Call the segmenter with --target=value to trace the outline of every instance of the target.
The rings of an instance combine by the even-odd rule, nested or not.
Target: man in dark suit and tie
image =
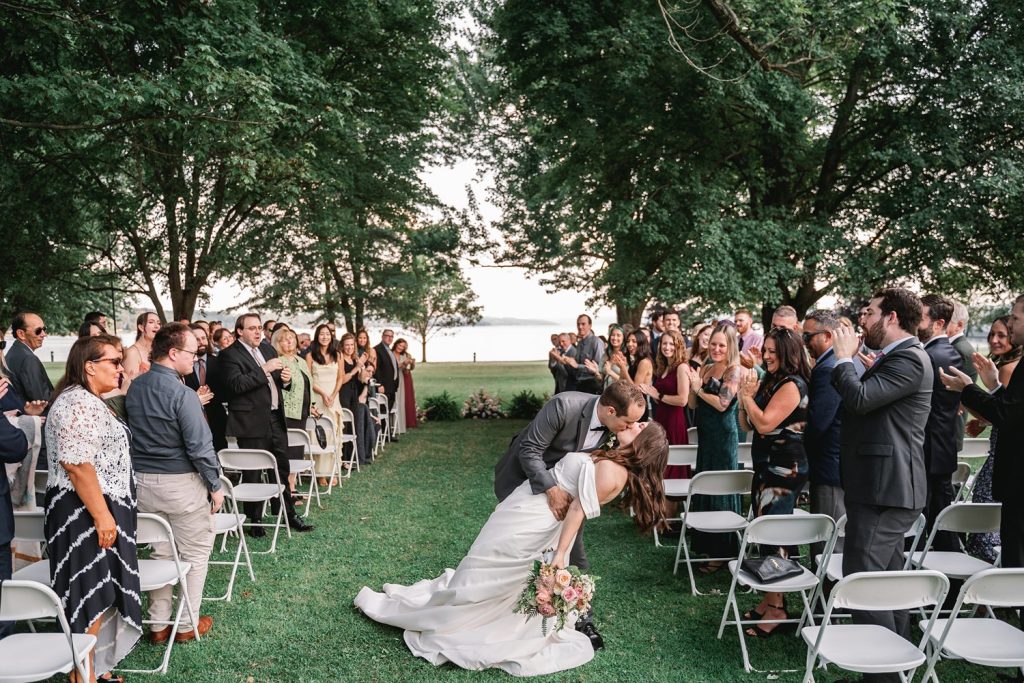
[[[924,446],[925,462],[928,474],[928,492],[925,512],[929,534],[937,515],[953,501],[953,491],[951,477],[957,466],[957,451],[956,438],[960,401],[956,394],[943,389],[939,372],[940,368],[955,367],[963,371],[963,363],[959,354],[949,341],[946,332],[947,321],[953,314],[953,302],[937,294],[929,294],[922,297],[922,318],[918,331],[918,337],[931,361],[934,375],[930,415],[926,426]],[[942,532],[935,539],[934,548],[941,551],[955,551],[958,545],[955,535],[949,532]]]
[[[991,388],[991,393],[984,391],[973,382],[968,375],[953,368],[942,373],[941,378],[946,388],[952,392],[960,392],[960,400],[972,413],[989,421],[1000,431],[995,448],[992,491],[994,499],[1002,504],[1001,525],[1000,530],[1002,545],[1002,567],[1024,567],[1024,498],[1021,494],[1020,484],[1024,479],[1024,457],[1020,456],[1024,448],[1024,363],[1018,363],[1006,387],[999,385],[997,368],[992,361],[977,353],[973,357],[973,361],[985,385]],[[1013,345],[1024,344],[1024,293],[1015,300],[1010,319],[1010,338]]]
[[[395,407],[395,403],[398,385],[398,362],[391,348],[394,338],[394,330],[384,329],[381,341],[375,348],[377,360],[377,366],[374,372],[374,377],[382,389],[388,403],[389,410]]]
[[[34,352],[41,347],[47,335],[47,330],[42,320],[37,314],[29,312],[21,312],[14,317],[11,328],[15,341],[6,355],[6,363],[11,375],[12,389],[26,401],[49,401],[54,388],[42,363]]]
[[[222,387],[216,386],[217,376],[216,368],[217,358],[209,354],[210,346],[206,330],[201,325],[193,323],[190,328],[197,341],[197,351],[193,365],[193,373],[184,377],[185,385],[198,392],[204,386],[214,394],[212,399],[203,406],[206,417],[213,436],[213,442],[216,452],[227,447],[226,436],[226,427],[227,417],[223,404],[226,393]]]
[[[529,425],[515,436],[506,452],[496,465],[494,491],[501,502],[528,478],[534,494],[545,493],[552,513],[559,520],[563,519],[572,500],[571,496],[559,487],[550,469],[569,452],[590,452],[602,446],[609,438],[642,418],[646,405],[645,398],[636,385],[623,379],[609,385],[600,396],[572,391],[560,393],[549,400]],[[570,562],[584,571],[590,566],[585,553],[582,527],[570,552]],[[604,644],[588,613],[575,627],[589,637],[596,650]]]
[[[952,318],[947,325],[947,334],[950,342],[960,355],[963,363],[963,371],[970,377],[972,382],[976,382],[978,375],[972,359],[976,349],[967,338],[965,334],[969,319],[969,311],[964,304],[954,300]],[[957,427],[957,452],[962,451],[967,415],[967,410],[961,409]]]
[[[278,475],[283,486],[288,522],[292,529],[300,531],[313,530],[297,513],[287,485],[290,470],[282,391],[291,381],[290,371],[284,367],[272,347],[265,352],[260,349],[262,333],[258,314],[244,314],[237,319],[235,329],[236,342],[223,350],[218,356],[215,384],[226,389],[228,405],[227,435],[236,437],[239,447],[266,450],[273,454],[277,462]],[[260,521],[262,504],[247,504],[245,513],[252,521]],[[247,472],[242,474],[245,481],[258,481],[259,472]],[[254,527],[251,533],[256,536],[264,535],[261,527]],[[277,514],[276,500],[271,509]]]
[[[843,400],[840,464],[847,518],[843,565],[844,576],[861,571],[898,570],[904,565],[903,538],[926,505],[927,481],[924,457],[925,429],[931,409],[933,373],[930,359],[916,337],[922,314],[920,299],[907,289],[889,288],[875,293],[862,315],[865,345],[881,350],[873,365],[859,379],[852,360],[861,347],[861,339],[841,325],[835,330],[833,346],[837,361],[831,381]],[[854,623],[881,625],[909,639],[910,633],[907,611],[890,612],[854,612]],[[864,681],[899,681],[898,674],[865,674]]]

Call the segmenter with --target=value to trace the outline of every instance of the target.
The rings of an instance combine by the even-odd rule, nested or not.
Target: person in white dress
[[[662,508],[664,500],[662,473],[667,462],[668,444],[664,429],[656,423],[636,423],[620,433],[618,446],[611,450],[568,454],[551,469],[560,487],[574,498],[568,512],[560,523],[551,512],[545,493],[534,494],[528,479],[499,504],[456,569],[448,569],[438,577],[406,586],[385,583],[381,593],[364,586],[355,599],[355,606],[373,620],[405,629],[404,640],[413,654],[439,666],[449,661],[470,671],[497,668],[517,676],[541,675],[578,667],[592,660],[595,652],[588,636],[571,628],[542,630],[542,616],[527,617],[513,611],[533,564],[548,548],[555,548],[554,565],[566,567],[570,549],[584,519],[599,516],[601,505],[615,499],[624,488],[637,525],[644,533],[663,523]]]
[[[322,323],[315,331],[313,345],[306,359],[312,380],[313,404],[321,414],[329,416],[335,425],[335,443],[340,444],[343,434],[341,404],[338,398],[344,379],[343,365],[339,363],[338,350],[329,327]],[[330,472],[333,466],[330,454],[315,455],[317,473]],[[317,484],[322,487],[329,485],[326,478],[319,475]]]

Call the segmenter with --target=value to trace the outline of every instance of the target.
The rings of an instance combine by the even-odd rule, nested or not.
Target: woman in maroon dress
[[[398,366],[402,374],[404,388],[405,422],[406,428],[417,428],[416,402],[412,377],[412,371],[415,367],[415,360],[408,352],[408,341],[400,339],[394,345],[394,352],[398,361]]]

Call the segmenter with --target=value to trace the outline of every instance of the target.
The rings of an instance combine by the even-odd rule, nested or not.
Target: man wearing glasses
[[[41,347],[47,335],[47,330],[41,317],[32,312],[21,312],[14,317],[11,328],[15,340],[6,357],[7,365],[11,375],[12,387],[21,398],[28,402],[49,401],[53,387],[42,363],[34,352]]]
[[[153,340],[150,371],[139,376],[131,383],[126,398],[128,422],[132,432],[131,455],[137,483],[138,511],[162,515],[170,524],[182,560],[191,565],[187,575],[187,588],[190,601],[197,613],[202,600],[209,558],[215,539],[212,515],[221,509],[224,499],[219,478],[220,468],[209,427],[203,413],[203,404],[213,397],[206,386],[198,393],[184,384],[183,377],[191,373],[199,345],[189,327],[179,322],[162,327]],[[168,621],[172,613],[172,589],[165,587],[151,593],[149,612],[152,621]],[[180,625],[175,638],[177,642],[186,642],[196,638],[192,625],[186,621]],[[152,559],[173,559],[168,544],[154,544]],[[150,633],[153,643],[167,642],[172,627],[167,626]],[[199,636],[203,635],[212,627],[212,617],[200,616],[198,626]]]

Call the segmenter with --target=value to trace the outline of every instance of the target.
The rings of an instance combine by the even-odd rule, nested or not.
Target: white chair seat
[[[716,532],[738,531],[746,527],[748,522],[745,518],[732,511],[705,511],[703,512],[689,512],[686,518],[686,526],[699,531]]]
[[[943,651],[953,656],[976,664],[994,667],[1024,667],[1024,632],[1001,620],[986,618],[960,618],[954,622],[943,646]],[[949,619],[937,619],[931,635],[934,642],[946,628]],[[927,622],[922,621],[922,630],[926,627]]]
[[[230,513],[218,513],[213,515],[214,519],[215,533],[219,534],[236,529],[239,525],[244,524],[247,518],[244,514],[235,515]]]
[[[49,562],[45,560],[44,561],[36,562],[20,569],[13,574],[12,579],[17,580],[32,581],[50,586]]]
[[[150,591],[168,585],[177,584],[178,576],[177,568],[172,560],[159,560],[139,559],[140,587],[141,591]],[[192,566],[189,562],[181,562],[182,573],[186,575]]]
[[[924,558],[924,566],[922,567],[920,561],[922,552],[915,552],[912,561],[915,567],[939,571],[951,578],[967,578],[981,571],[992,568],[993,565],[964,553],[947,551],[929,551]]]
[[[66,673],[70,671],[73,664],[67,636],[63,633],[17,633],[0,640],[0,660],[3,664],[0,680],[6,683],[17,683],[43,680],[61,672]],[[72,634],[73,642],[80,660],[84,660],[86,656],[96,643],[96,637],[89,634]]]
[[[840,625],[829,625],[823,637],[819,653],[822,658],[844,669],[862,673],[880,673],[889,672],[896,668],[904,670],[919,666],[926,661],[925,654],[911,643],[884,627],[872,624],[844,624]],[[801,634],[808,646],[813,647],[821,627],[814,626],[801,628]],[[888,665],[882,666],[874,662],[885,661]]]
[[[345,434],[341,436],[340,441],[342,443],[351,443],[357,441],[357,436],[350,434]]]
[[[260,483],[240,483],[234,487],[235,499],[240,502],[261,502],[278,496],[284,490],[284,486],[276,484]]]
[[[664,481],[664,489],[666,497],[686,497],[689,495],[691,479],[669,479]]]
[[[817,586],[818,582],[817,577],[806,568],[802,568],[802,574],[789,578],[767,584],[761,582],[757,577],[741,568],[738,573],[738,579],[741,584],[762,592],[771,592],[775,591],[786,592],[808,590]],[[729,560],[728,567],[730,572],[736,572],[738,560]]]
[[[289,460],[290,474],[296,474],[313,470],[313,462],[308,460],[293,460]]]
[[[836,582],[842,579],[844,575],[842,569],[843,553],[833,553],[829,558],[828,565],[826,569],[826,575],[829,580]],[[822,557],[821,553],[814,557],[816,565],[820,565]]]

